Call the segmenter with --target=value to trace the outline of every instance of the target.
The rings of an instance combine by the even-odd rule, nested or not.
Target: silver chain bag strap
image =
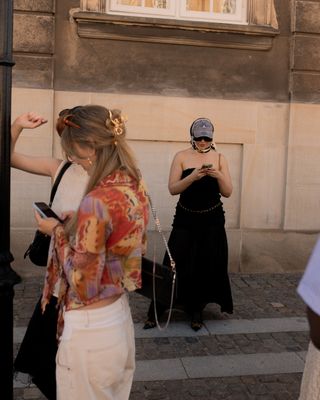
[[[163,240],[168,256],[170,260],[170,265],[172,273],[172,278],[171,291],[169,311],[167,320],[164,326],[162,326],[159,324],[157,312],[156,307],[156,278],[155,280],[156,273],[155,250],[153,256],[153,280],[152,278],[153,284],[153,295],[154,311],[156,323],[159,330],[165,330],[168,326],[171,318],[175,292],[176,280],[176,272],[175,261],[174,261],[169,248],[168,243],[162,230],[159,218],[158,218],[156,210],[153,205],[152,200],[148,192],[147,195],[152,213],[156,228]]]

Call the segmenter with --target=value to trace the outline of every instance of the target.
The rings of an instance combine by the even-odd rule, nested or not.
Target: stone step
[[[158,381],[224,377],[252,375],[286,374],[291,373],[299,373],[303,371],[306,352],[300,351],[291,352],[243,354],[199,356],[148,360],[138,360],[134,381]],[[187,322],[174,322],[169,325],[168,329],[164,330],[153,329],[149,330],[142,330],[142,324],[135,324],[136,339],[153,338],[190,337],[217,335],[227,335],[280,332],[304,332],[308,330],[307,318],[295,317],[281,318],[242,319],[216,320],[205,321],[204,329],[197,332],[192,331]],[[14,332],[14,343],[20,344],[27,327],[15,327]],[[27,387],[27,377],[23,374],[19,374],[19,378],[14,381],[14,388]]]
[[[285,352],[281,353],[264,353],[233,355],[194,357],[185,357],[178,359],[144,360],[138,361],[134,379],[136,381],[185,380],[183,379],[228,377],[235,376],[262,375],[292,373],[299,373],[303,371],[306,352]]]
[[[136,362],[136,369],[134,377],[134,381],[146,381],[181,380],[198,378],[215,378],[222,377],[267,375],[278,374],[299,373],[303,372],[305,356],[307,352],[284,352],[280,353],[264,353],[233,355],[195,357],[185,357],[173,359],[141,360]],[[27,378],[25,374],[19,374],[19,378],[14,380],[14,388],[27,387]]]
[[[143,324],[139,323],[134,324],[135,326],[135,337],[138,339],[160,337],[191,337],[217,335],[225,335],[242,334],[259,333],[282,332],[302,332],[308,330],[308,324],[306,318],[300,317],[288,317],[284,318],[274,318],[248,319],[209,320],[204,322],[204,326],[199,332],[194,332],[186,322],[172,322],[166,330],[160,330],[156,328],[148,330],[143,330]],[[14,343],[20,344],[25,333],[26,327],[14,327]]]
[[[273,318],[247,319],[210,320],[204,321],[204,326],[199,332],[194,332],[190,327],[188,322],[176,322],[170,323],[169,327],[165,330],[160,330],[155,328],[150,330],[143,330],[143,324],[135,324],[135,334],[136,338],[167,337],[189,337],[198,336],[221,335],[247,334],[256,333],[287,332],[302,332],[308,330],[308,323],[306,318],[300,317],[289,317],[285,318]]]

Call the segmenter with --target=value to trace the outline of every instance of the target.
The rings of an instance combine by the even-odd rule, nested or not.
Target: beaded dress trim
[[[178,204],[182,209],[188,212],[195,213],[205,213],[210,212],[216,209],[217,207],[222,206],[222,202],[220,200],[218,203],[211,207],[207,209],[199,210],[190,209],[182,205],[180,201],[179,200]]]

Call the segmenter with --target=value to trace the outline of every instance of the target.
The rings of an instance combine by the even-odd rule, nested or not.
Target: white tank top
[[[76,164],[71,164],[69,168],[65,172],[59,184],[52,204],[52,208],[59,217],[64,212],[77,210],[82,199],[88,182],[89,177],[87,173],[80,165]],[[57,176],[65,162],[62,162],[58,168],[54,180]]]

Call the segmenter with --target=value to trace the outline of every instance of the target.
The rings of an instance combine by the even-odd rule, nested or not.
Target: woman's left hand
[[[56,227],[59,222],[57,219],[53,218],[42,218],[39,213],[35,211],[35,217],[38,224],[38,230],[43,233],[48,235],[51,236],[54,228]]]

